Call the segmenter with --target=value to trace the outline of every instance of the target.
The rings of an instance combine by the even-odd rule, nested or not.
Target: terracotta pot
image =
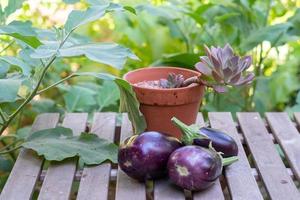
[[[193,84],[187,87],[167,89],[154,89],[135,86],[134,84],[142,81],[157,80],[163,78],[167,78],[168,74],[172,72],[176,74],[182,74],[185,79],[194,76],[199,76],[201,73],[187,69],[171,67],[149,67],[131,71],[124,75],[124,79],[131,83],[138,99],[140,103],[140,109],[146,118],[147,126],[147,130],[152,131],[157,131],[180,138],[181,134],[179,129],[174,126],[171,121],[171,118],[175,116],[182,121],[187,124],[195,123],[201,100],[204,93],[204,85]]]

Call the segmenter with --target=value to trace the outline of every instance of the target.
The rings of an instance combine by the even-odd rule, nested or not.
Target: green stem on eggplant
[[[236,156],[231,156],[233,157],[223,158],[222,159],[222,165],[225,166],[229,165],[237,161],[238,161],[238,157]]]
[[[189,126],[185,124],[175,117],[174,116],[171,120],[174,125],[178,127],[181,131],[182,132],[182,136],[181,140],[184,144],[189,145],[193,144],[193,140],[196,139],[207,139],[208,137],[199,133],[199,127],[195,125],[191,125]]]

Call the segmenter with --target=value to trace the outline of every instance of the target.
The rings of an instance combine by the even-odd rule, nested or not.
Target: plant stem
[[[6,121],[6,117],[4,113],[0,107],[0,116],[4,124]]]
[[[174,116],[171,120],[174,125],[178,127],[181,131],[182,132],[182,136],[181,140],[184,144],[189,145],[189,144],[193,144],[193,140],[197,138],[198,139],[207,139],[207,136],[203,135],[199,133],[199,127],[193,126],[195,127],[189,126],[185,124],[175,117]]]
[[[13,39],[11,42],[0,51],[0,55],[2,53],[12,45],[15,41]]]
[[[37,91],[37,94],[40,94],[46,91],[47,90],[48,90],[58,85],[63,82],[64,82],[69,79],[75,77],[79,75],[73,74],[70,75],[64,78],[49,86],[41,90]]]
[[[21,145],[15,147],[9,150],[0,152],[0,155],[10,153],[22,147],[22,143]]]
[[[70,35],[74,30],[71,30],[66,36],[57,49],[55,54],[50,58],[48,62],[45,66],[40,77],[39,78],[38,82],[35,87],[34,89],[21,105],[11,114],[0,130],[0,135],[2,135],[2,134],[12,121],[27,104],[33,99],[37,92],[39,87],[40,86],[45,75],[49,67],[50,67],[57,57],[57,54],[60,48],[63,46]]]
[[[238,161],[238,157],[236,156],[231,156],[233,157],[223,158],[222,159],[222,165],[225,166],[229,165],[237,161]]]
[[[9,144],[5,146],[0,149],[0,152],[6,149],[11,147],[12,146],[13,146],[21,141],[23,141],[23,139],[18,139],[20,140],[16,140],[10,144]]]

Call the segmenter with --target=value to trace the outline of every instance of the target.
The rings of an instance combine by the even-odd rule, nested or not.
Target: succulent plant
[[[185,79],[184,78],[182,74],[169,73],[167,79],[160,79],[159,81],[159,85],[163,88],[177,88],[182,87],[182,85]]]
[[[206,76],[210,77],[214,79],[214,84],[207,83],[208,86],[212,86],[216,92],[226,92],[229,86],[238,86],[245,85],[251,83],[254,78],[254,73],[250,73],[244,72],[251,66],[252,60],[251,56],[240,57],[234,54],[233,50],[229,44],[225,44],[224,48],[211,46],[211,50],[205,45],[206,56],[201,56],[200,59],[201,61],[195,64],[196,69]]]

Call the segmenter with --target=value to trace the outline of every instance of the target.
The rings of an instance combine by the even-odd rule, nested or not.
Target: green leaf
[[[216,22],[221,23],[222,23],[227,20],[233,17],[237,17],[240,16],[240,13],[236,12],[230,12],[219,16],[217,16],[214,18]]]
[[[294,15],[287,20],[293,24],[293,29],[292,27],[290,31],[289,29],[289,33],[293,35],[298,35],[299,37],[300,33],[300,8],[296,8],[298,9],[296,10]]]
[[[71,87],[68,92],[63,95],[63,97],[65,101],[67,111],[71,112],[78,111],[86,111],[84,110],[88,107],[96,104],[95,95],[96,97],[96,92],[90,89],[84,87],[78,86],[71,86]]]
[[[142,113],[140,112],[139,107],[140,105],[133,90],[131,84],[126,81],[109,74],[100,73],[86,72],[78,72],[73,74],[76,76],[92,76],[96,78],[98,78],[102,80],[108,80],[113,81],[118,85],[120,92],[120,112],[128,112],[128,116],[130,121],[131,121],[134,128],[134,133],[137,134],[141,133],[145,131],[147,126],[145,119]]]
[[[123,8],[121,5],[113,3],[104,2],[100,2],[88,1],[91,5],[88,9],[84,11],[78,10],[73,10],[69,15],[65,25],[65,29],[69,32],[75,29],[80,26],[96,20],[100,18],[106,14],[107,12],[116,11],[128,10],[128,11],[132,12],[136,11],[132,8],[127,6]]]
[[[271,43],[272,47],[276,46],[281,45],[289,39],[286,35],[287,30],[292,26],[290,23],[281,23],[283,24],[278,24],[258,29],[253,32],[240,44],[240,48],[246,51],[250,50],[258,45],[264,41],[268,41]]]
[[[88,165],[104,163],[102,162],[109,160],[117,164],[117,158],[118,148],[115,144],[111,143],[104,139],[100,138],[94,134],[83,133],[79,136],[73,136],[71,129],[60,127],[48,129],[32,133],[22,145],[24,147],[36,151],[38,155],[44,156],[46,160],[55,161],[61,161],[67,158],[78,156],[82,162]]]
[[[123,8],[128,11],[136,15],[136,11],[133,7],[129,6],[124,6]]]
[[[63,114],[63,110],[64,111],[62,107],[58,107],[55,101],[51,99],[43,98],[41,99],[32,101],[31,104],[32,107],[30,108],[36,113],[46,113],[57,112]]]
[[[31,135],[31,133],[32,127],[30,126],[24,126],[26,127],[19,128],[16,133],[17,138],[20,139],[24,139],[24,140]]]
[[[126,81],[122,79],[116,79],[115,81],[119,88],[120,92],[120,112],[128,112],[128,117],[131,122],[132,122],[134,130],[133,130],[135,134],[139,134],[145,131],[147,125],[144,117],[141,113],[139,109],[139,105],[140,105],[132,88],[130,84]]]
[[[0,61],[0,79],[6,77],[7,72],[8,72],[10,65],[8,63],[1,60]]]
[[[104,108],[109,106],[112,105],[116,104],[117,100],[119,100],[120,96],[118,89],[118,88],[113,82],[109,81],[104,81],[100,90],[98,93],[97,98],[97,102],[99,106],[98,111],[102,111],[103,109]]]
[[[16,100],[19,88],[21,84],[21,82],[20,80],[10,79],[0,79],[0,103],[7,102],[14,102]]]
[[[84,11],[77,10],[73,10],[69,15],[65,25],[65,29],[69,32],[75,29],[80,26],[85,24],[96,20],[102,17],[106,12],[106,10],[109,6],[109,4],[103,4],[105,5],[93,6]]]
[[[25,22],[18,21],[14,21],[7,25],[0,26],[0,35],[8,35],[20,40],[24,42],[34,48],[35,48],[42,44],[37,38],[37,34],[33,28],[31,22],[27,21]]]
[[[199,56],[198,54],[184,53],[175,53],[177,54],[173,54],[167,55],[151,64],[151,66],[168,66],[181,67],[185,68],[194,69],[194,65],[199,61]]]
[[[8,3],[8,5],[4,8],[4,12],[6,16],[7,17],[11,14],[15,12],[18,9],[22,7],[22,5],[25,0],[9,0]]]
[[[128,57],[129,58],[134,59],[138,59],[129,49],[117,44],[113,43],[91,43],[89,44],[85,44],[73,45],[64,47],[58,51],[58,57],[66,57],[85,56],[91,60],[101,63],[107,64],[119,69],[123,68],[124,65]],[[31,54],[31,58],[48,58],[52,56],[56,51],[57,47],[57,43],[53,44],[43,45],[37,48],[33,54]]]
[[[13,66],[16,66],[20,68],[25,76],[26,76],[30,75],[31,71],[31,67],[26,63],[22,60],[16,57],[10,56],[1,56],[0,59],[1,60]]]

